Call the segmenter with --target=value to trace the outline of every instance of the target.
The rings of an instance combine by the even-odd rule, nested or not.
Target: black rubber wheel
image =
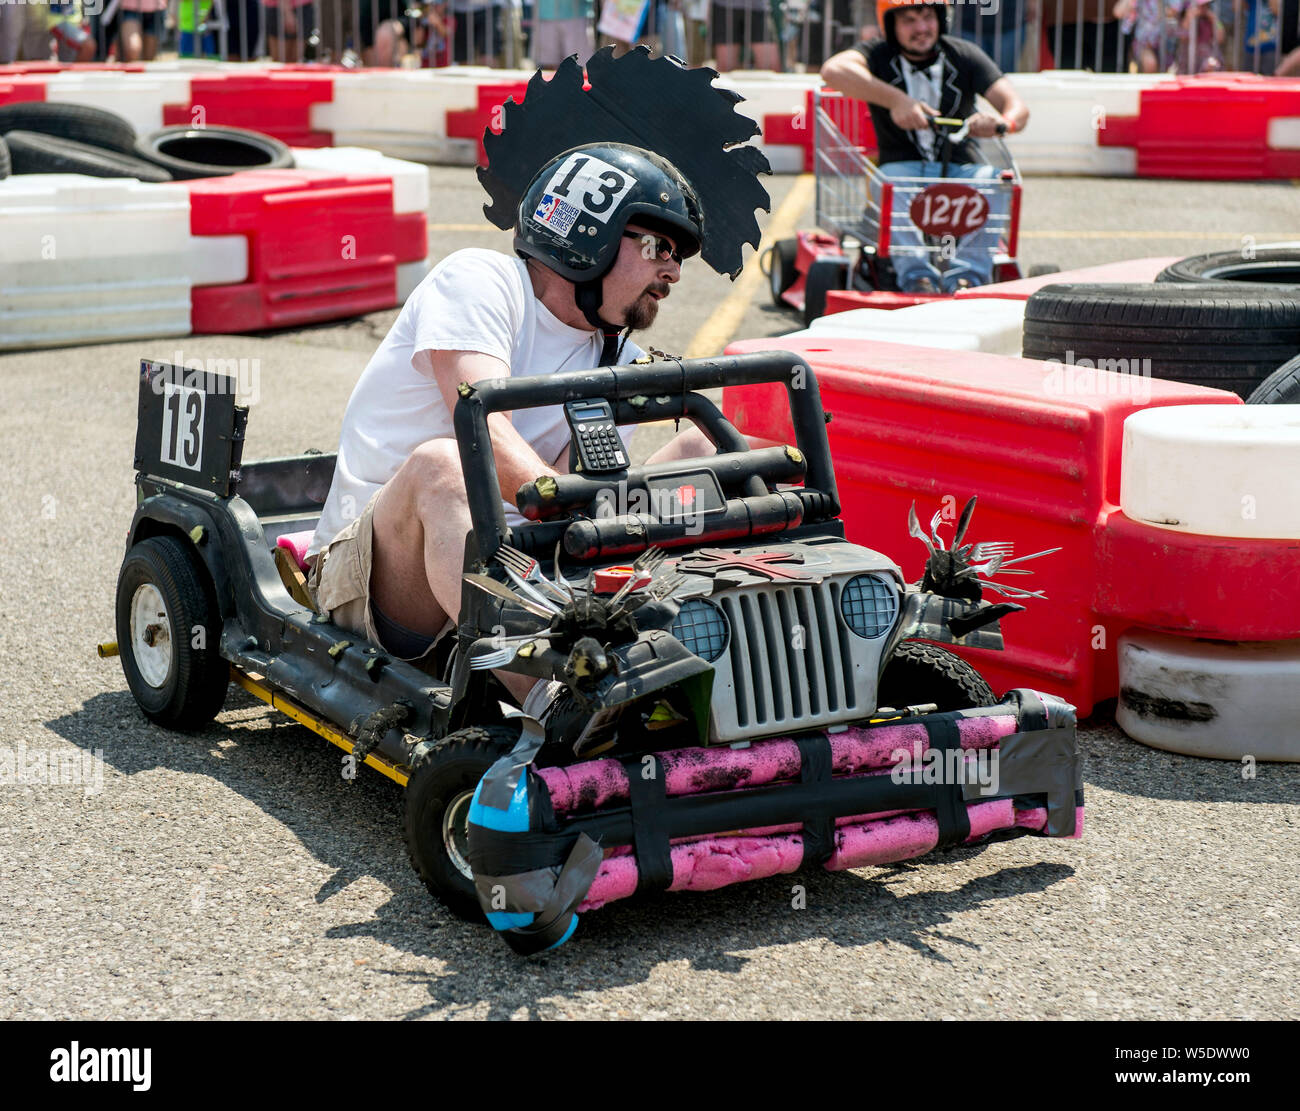
[[[851,262],[847,259],[832,259],[822,258],[814,261],[808,271],[805,286],[804,323],[806,328],[814,320],[825,314],[827,293],[833,290],[843,290],[847,288],[847,283]]]
[[[0,139],[0,180],[7,178],[12,173],[11,160],[7,144],[1,136]]]
[[[1226,283],[1239,284],[1245,289],[1300,289],[1300,247],[1295,246],[1255,248],[1248,258],[1240,251],[1210,253],[1182,259],[1170,265],[1156,277],[1157,282],[1206,283]]]
[[[0,135],[16,130],[42,134],[128,155],[133,155],[137,136],[133,127],[125,118],[104,109],[90,106],[55,102],[22,102],[0,106]]]
[[[116,628],[120,657],[129,689],[147,718],[166,728],[185,731],[202,728],[221,711],[229,682],[230,666],[219,654],[222,620],[208,573],[188,542],[173,536],[157,536],[140,541],[129,550],[120,569],[116,600]]]
[[[176,125],[154,132],[138,141],[135,151],[137,156],[165,169],[177,180],[183,180],[230,175],[241,170],[293,168],[294,161],[287,145],[273,137],[251,130],[223,126],[198,127]]]
[[[937,645],[918,641],[903,641],[895,649],[886,665],[879,682],[877,705],[900,709],[908,705],[937,704],[939,712],[993,705],[997,701],[991,688],[977,670],[959,656]]]
[[[1300,355],[1285,364],[1263,381],[1246,399],[1247,404],[1300,404]]]
[[[1060,265],[1049,263],[1031,265],[1027,277],[1034,278],[1060,272]]]
[[[517,730],[502,726],[464,728],[437,741],[418,744],[412,757],[413,769],[404,797],[403,832],[410,862],[428,890],[458,918],[482,923],[485,919],[466,862],[468,809],[476,785],[492,764],[513,747],[519,735]]]
[[[82,143],[42,134],[15,130],[4,136],[9,149],[13,174],[59,173],[78,174],[104,178],[134,178],[143,182],[158,183],[171,180],[171,176],[163,169],[134,157]]]
[[[769,256],[769,275],[770,291],[773,303],[778,307],[786,306],[782,296],[798,279],[795,267],[799,242],[795,239],[785,239],[774,243]]]
[[[1022,350],[1026,358],[1060,360],[1073,378],[1090,369],[1117,370],[1233,391],[1244,397],[1300,350],[1300,299],[1279,289],[1164,283],[1127,283],[1119,284],[1051,284],[1032,294],[1026,305]],[[1067,377],[1061,387],[1068,393],[1073,383]]]

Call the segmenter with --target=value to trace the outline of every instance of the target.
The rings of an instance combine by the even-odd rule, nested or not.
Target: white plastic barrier
[[[291,148],[296,167],[307,169],[388,176],[394,181],[394,213],[426,212],[429,205],[428,170],[425,165],[388,156],[375,150],[358,147],[332,147],[328,148]]]
[[[478,149],[473,141],[446,137],[446,112],[473,108],[477,101],[477,85],[491,81],[510,81],[511,75],[478,67],[466,67],[467,76],[443,77],[448,71],[372,71],[335,75],[332,102],[313,104],[309,115],[313,129],[331,133],[336,146],[368,147],[392,156],[429,164],[475,164]],[[531,74],[518,74],[516,79],[525,80]]]
[[[166,71],[126,74],[108,71],[66,71],[52,74],[45,80],[46,101],[94,106],[114,112],[128,120],[139,135],[143,136],[163,127],[163,106],[169,104],[188,105],[191,101],[190,77],[187,73]]]
[[[190,332],[190,283],[196,252],[190,230],[190,195],[182,185],[143,184],[133,179],[104,179],[73,175],[21,175],[0,181],[0,349],[58,346],[132,337],[186,335]],[[209,264],[230,267],[231,257],[218,251]]]
[[[1300,405],[1210,406],[1161,406],[1136,412],[1125,420],[1121,478],[1121,508],[1130,519],[1170,530],[1213,536],[1300,539]]]
[[[1119,697],[1115,721],[1131,738],[1152,746],[1194,756],[1239,760],[1249,756],[1260,761],[1300,761],[1300,641],[1224,644],[1137,631],[1120,637],[1118,652]]]
[[[422,261],[400,264],[396,267],[397,289],[398,304],[404,304],[410,295],[430,271],[433,265],[432,256],[427,256]]]
[[[816,319],[808,329],[791,334],[797,336],[873,339],[933,348],[986,352],[1019,357],[1021,351],[1023,320],[1027,301],[997,298],[963,300],[951,299],[891,310],[865,308],[836,313]]]

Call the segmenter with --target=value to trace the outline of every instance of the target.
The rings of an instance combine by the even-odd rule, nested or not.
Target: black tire
[[[797,280],[797,273],[795,267],[798,249],[798,239],[784,239],[775,243],[771,249],[769,257],[769,275],[770,291],[773,303],[778,307],[786,306],[782,296]]]
[[[806,328],[815,320],[825,314],[827,293],[832,290],[843,290],[847,288],[847,281],[851,264],[848,259],[832,259],[822,258],[814,261],[808,271],[805,286],[804,323]]]
[[[1246,399],[1246,404],[1300,404],[1300,355],[1285,364],[1263,381]]]
[[[1052,284],[1032,294],[1026,305],[1022,350],[1026,358],[1059,360],[1063,363],[1114,369],[1232,391],[1245,398],[1277,368],[1300,352],[1300,299],[1276,289],[1165,283],[1128,283],[1120,284]]]
[[[908,705],[937,704],[939,712],[994,705],[997,701],[991,688],[975,668],[954,653],[934,644],[917,641],[903,641],[895,649],[884,669],[878,686],[877,705],[900,709]]]
[[[196,127],[178,125],[161,129],[139,140],[135,149],[136,156],[165,169],[177,180],[183,180],[230,175],[241,170],[293,168],[294,163],[289,148],[281,141],[258,132],[234,127]]]
[[[116,628],[121,662],[130,691],[147,718],[169,729],[185,731],[203,728],[221,711],[229,682],[230,666],[219,654],[222,622],[209,575],[188,542],[173,536],[157,536],[140,541],[129,550],[120,569],[116,601]],[[162,603],[161,620],[153,623],[151,598],[141,592],[151,587]],[[137,658],[137,635],[151,654]],[[141,610],[149,611],[150,622],[140,629],[140,622],[146,615]],[[195,647],[196,631],[202,628],[201,647]],[[166,636],[166,646],[158,645],[159,636]],[[165,661],[165,674],[158,673]]]
[[[60,173],[79,174],[104,178],[134,178],[143,182],[158,183],[171,180],[170,175],[163,169],[133,157],[82,143],[33,132],[11,131],[4,137],[9,149],[14,174]]]
[[[458,918],[481,923],[486,921],[471,878],[458,867],[444,844],[444,817],[449,807],[454,808],[452,820],[458,831],[452,841],[459,844],[463,860],[465,825],[470,797],[485,772],[518,741],[519,731],[503,726],[463,728],[435,742],[424,742],[416,748],[412,761],[414,766],[404,796],[403,833],[411,863],[428,890]]]
[[[1060,266],[1056,264],[1046,263],[1031,265],[1027,277],[1034,278],[1060,272]]]
[[[0,181],[11,175],[12,170],[11,161],[8,147],[4,139],[0,136]]]
[[[1245,289],[1300,289],[1300,246],[1284,247],[1263,247],[1253,250],[1249,259],[1240,251],[1210,253],[1182,259],[1170,265],[1157,276],[1156,282],[1205,283],[1232,283]]]
[[[132,156],[137,138],[134,128],[126,119],[110,111],[92,106],[51,102],[23,102],[0,106],[0,135],[13,131],[38,133]]]

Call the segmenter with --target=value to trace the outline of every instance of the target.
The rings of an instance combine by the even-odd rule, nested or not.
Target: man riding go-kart
[[[939,644],[1000,649],[1000,620],[1023,607],[982,596],[1037,597],[989,580],[1007,561],[1001,545],[965,543],[973,498],[945,544],[936,513],[927,536],[914,518],[909,529],[931,552],[922,581],[910,586],[891,557],[845,540],[823,406],[813,369],[791,352],[619,363],[629,353],[620,329],[643,319],[693,249],[720,273],[740,272],[743,242],[756,243],[762,154],[740,144],[754,129],[707,72],[634,50],[615,62],[605,51],[588,62],[589,92],[573,58],[507,111],[504,133],[487,138],[489,219],[516,228],[516,250],[545,265],[461,251],[412,298],[353,394],[338,455],[242,462],[247,413],[216,374],[143,363],[135,456],[139,498],[117,586],[117,640],[128,685],[145,714],[166,728],[201,728],[221,710],[231,680],[345,750],[345,775],[365,763],[404,787],[403,830],[412,863],[429,890],[457,915],[488,922],[521,954],[561,945],[585,912],[642,890],[707,890],[815,865],[838,871],[1028,834],[1079,836],[1083,798],[1072,708],[1049,694],[1012,690],[998,700],[974,668]],[[796,443],[754,449],[707,395],[721,387],[783,385]],[[701,447],[680,436],[658,462],[633,465],[617,426],[689,419]],[[650,94],[676,110],[630,124],[624,105],[648,103]],[[301,575],[308,535],[318,546],[311,596]],[[478,325],[467,333],[441,316],[454,301]],[[451,614],[456,626],[445,657],[431,642]],[[490,368],[486,374],[442,388],[449,373]],[[689,104],[699,127],[684,137],[678,121]],[[404,437],[427,435],[402,458]]]
[[[950,178],[985,180],[998,176],[998,168],[978,160],[974,141],[1024,129],[1030,113],[1009,80],[977,45],[947,35],[947,0],[877,0],[876,13],[884,37],[832,56],[820,70],[824,83],[845,95],[868,103],[879,147],[878,168],[885,179]],[[917,228],[894,224],[889,249],[900,291],[936,294],[992,281],[998,219],[1009,214],[995,211],[979,229],[957,239],[954,256],[942,272],[935,266]],[[937,118],[964,121],[959,140],[949,143],[934,122]],[[975,95],[981,95],[996,109],[992,113],[977,110]],[[990,193],[990,205],[1005,201],[1001,194]]]

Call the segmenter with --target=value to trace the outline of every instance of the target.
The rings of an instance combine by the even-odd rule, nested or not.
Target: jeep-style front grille
[[[725,591],[712,597],[728,619],[731,634],[727,652],[716,662],[713,704],[715,742],[726,742],[856,720],[873,710],[879,645],[852,634],[839,616],[844,580],[836,579],[814,584],[776,584]]]

